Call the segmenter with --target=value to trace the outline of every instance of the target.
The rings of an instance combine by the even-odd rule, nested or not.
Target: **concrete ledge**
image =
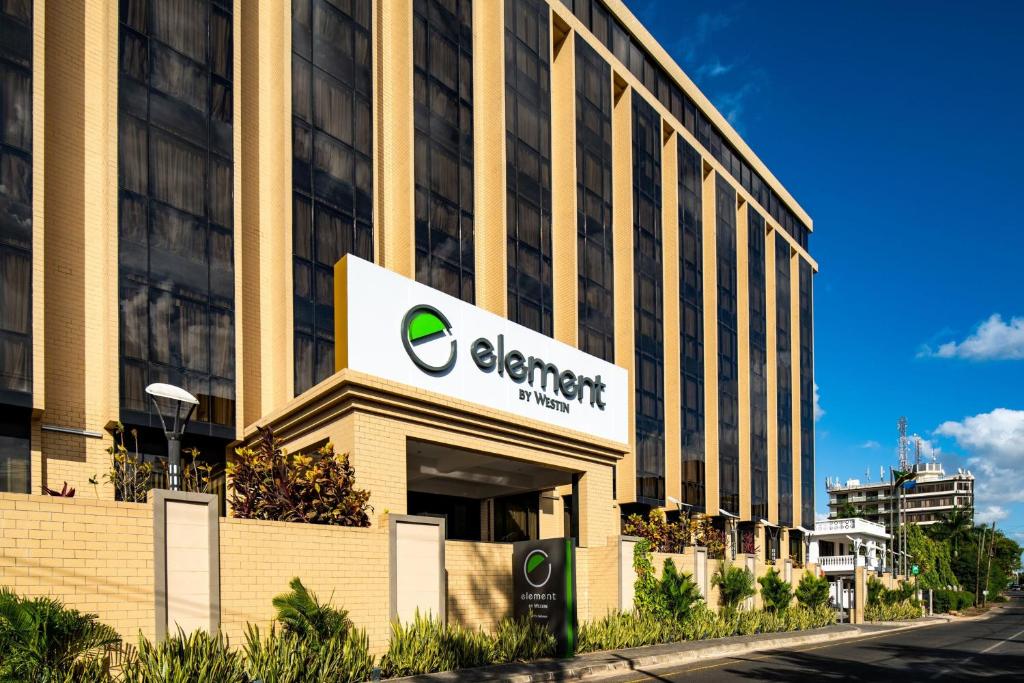
[[[455,681],[477,683],[500,681],[511,683],[538,683],[551,681],[576,680],[626,673],[634,670],[683,665],[700,661],[829,642],[948,623],[947,618],[924,618],[910,622],[897,622],[864,626],[838,625],[805,631],[739,636],[703,641],[689,641],[636,648],[592,653],[564,660],[541,660],[536,662],[500,665],[402,678],[393,680],[405,683],[419,683]]]

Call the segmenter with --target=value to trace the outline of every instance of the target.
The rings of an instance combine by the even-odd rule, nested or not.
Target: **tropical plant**
[[[725,540],[726,536],[724,530],[715,528],[713,521],[705,515],[697,515],[689,519],[689,535],[692,541],[693,545],[706,547],[709,559],[723,559],[725,554]]]
[[[672,642],[684,639],[685,635],[683,624],[673,619],[665,619],[638,612],[612,612],[601,618],[583,623],[580,628],[577,649],[579,654],[596,651],[637,647]]]
[[[276,618],[281,623],[283,631],[297,636],[302,639],[322,641],[338,638],[343,640],[352,626],[346,610],[333,608],[327,603],[320,603],[315,594],[307,589],[298,577],[294,577],[289,584],[291,591],[277,595],[271,601],[277,612]]]
[[[388,650],[381,660],[380,665],[383,675],[391,677],[417,675],[480,666],[491,663],[493,642],[489,636],[481,631],[468,629],[456,624],[444,623],[432,617],[424,617],[417,612],[412,622],[405,624],[396,621],[391,624],[392,631]]]
[[[492,663],[526,662],[553,656],[558,645],[554,636],[543,623],[535,620],[529,615],[518,619],[506,617],[500,621],[493,636]]]
[[[848,502],[845,502],[837,507],[835,518],[841,519],[854,518],[858,516],[855,506]]]
[[[62,489],[58,490],[52,489],[47,486],[43,485],[42,490],[45,495],[56,497],[74,498],[76,491],[74,487],[69,487],[68,482],[64,480]]]
[[[952,557],[959,557],[960,547],[970,542],[974,524],[972,508],[954,506],[952,510],[942,515],[938,523],[932,526],[931,530],[935,537],[948,542],[952,553]]]
[[[152,463],[146,461],[139,452],[138,431],[133,428],[130,432],[133,442],[133,450],[129,451],[126,441],[126,434],[123,424],[119,422],[113,432],[113,444],[106,449],[111,459],[110,470],[103,476],[114,487],[115,499],[127,502],[140,503],[146,502],[149,490],[154,486],[154,468]]]
[[[238,448],[233,461],[227,465],[232,491],[228,501],[234,517],[364,527],[369,526],[369,492],[355,487],[355,472],[346,454],[336,454],[332,444],[327,443],[314,454],[290,454],[281,448],[270,429],[260,427],[258,443],[253,447]]]
[[[661,592],[659,582],[655,575],[654,567],[651,558],[651,542],[643,538],[634,545],[633,552],[633,566],[636,576],[634,584],[634,607],[639,613],[660,618],[666,617],[668,612],[664,603],[664,597]]]
[[[922,611],[920,603],[912,600],[907,600],[903,601],[890,603],[883,603],[867,606],[865,610],[865,619],[870,622],[883,621],[903,621],[917,618],[922,616]]]
[[[635,513],[628,516],[624,522],[623,533],[627,535],[637,536],[650,542],[652,549],[659,552],[672,553],[683,553],[685,546],[692,540],[689,525],[683,520],[668,522],[665,515],[660,509],[654,508],[649,511],[646,519]]]
[[[958,581],[952,569],[951,542],[947,539],[939,539],[931,537],[916,525],[910,525],[906,528],[907,536],[907,549],[918,566],[920,572],[916,578],[917,587],[937,589],[958,585]]]
[[[665,558],[663,571],[659,586],[659,591],[661,595],[661,604],[667,613],[678,620],[686,618],[693,606],[703,601],[699,588],[690,574],[679,572],[671,558]]]
[[[95,666],[101,666],[108,649],[119,645],[120,638],[114,629],[99,622],[95,614],[83,614],[77,610],[65,607],[60,601],[47,597],[25,598],[17,595],[7,588],[0,588],[0,681],[54,681],[76,676],[79,671]]]
[[[244,669],[250,681],[265,681],[269,683],[304,683],[309,680],[324,683],[351,683],[371,679],[374,667],[374,659],[369,652],[369,640],[364,630],[352,629],[342,634],[335,634],[323,639],[307,639],[291,631],[277,630],[273,625],[264,638],[257,627],[249,625],[246,635],[246,642],[243,648]]]
[[[188,634],[179,629],[177,634],[155,644],[140,635],[136,658],[125,665],[122,675],[123,683],[152,683],[156,682],[175,683],[247,683],[242,652],[230,648],[227,638],[221,634],[212,635],[201,629]]]
[[[791,584],[783,580],[778,571],[772,568],[765,576],[759,578],[758,582],[761,586],[761,595],[764,609],[771,612],[777,612],[788,608],[793,598],[793,592]]]
[[[754,576],[748,569],[732,566],[728,563],[723,561],[711,577],[712,586],[718,587],[721,605],[728,611],[733,611],[737,609],[742,601],[755,595]]]
[[[809,608],[816,608],[827,604],[829,597],[829,582],[824,576],[818,577],[813,574],[805,573],[798,584],[795,593],[797,599],[801,606]]]

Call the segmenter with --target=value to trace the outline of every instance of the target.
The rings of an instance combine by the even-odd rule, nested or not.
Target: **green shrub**
[[[682,624],[682,629],[686,640],[704,640],[725,637],[731,635],[735,632],[733,624],[720,615],[715,613],[703,604],[699,604],[692,610],[688,617]]]
[[[921,604],[912,600],[907,600],[902,602],[888,603],[884,602],[874,605],[868,606],[865,611],[865,616],[866,620],[871,622],[880,621],[903,621],[918,618],[922,616]]]
[[[67,608],[59,601],[48,597],[24,598],[3,587],[0,591],[0,681],[47,681],[77,678],[80,672],[104,667],[109,649],[120,644],[120,638],[114,629],[99,622],[95,614],[84,614],[74,609]]]
[[[672,558],[666,558],[659,587],[661,602],[668,615],[676,619],[684,619],[690,612],[693,606],[703,601],[698,587],[690,574],[678,572]]]
[[[638,612],[613,612],[600,619],[583,623],[579,630],[577,653],[582,653],[606,650],[636,647],[673,642],[684,639],[684,629],[677,620],[658,618]]]
[[[339,638],[343,639],[352,626],[346,610],[333,608],[327,603],[320,603],[315,595],[304,586],[299,578],[295,577],[289,583],[291,590],[273,598],[272,603],[277,611],[277,619],[281,624],[283,630],[302,638],[310,638],[320,640]]]
[[[213,635],[201,630],[186,634],[179,629],[178,634],[155,644],[140,636],[137,657],[124,667],[122,679],[124,683],[185,683],[246,683],[246,678],[242,653],[230,649],[227,638],[221,634]]]
[[[777,612],[788,608],[793,598],[793,592],[791,584],[783,580],[779,572],[773,568],[765,575],[757,580],[761,587],[761,593],[764,609],[770,612]]]
[[[933,591],[932,603],[933,611],[937,613],[944,613],[952,611],[959,611],[965,609],[974,605],[974,595],[967,591],[941,589]]]
[[[243,649],[244,668],[249,680],[270,683],[304,683],[311,680],[320,683],[352,683],[369,679],[374,667],[374,659],[369,653],[369,640],[364,630],[351,629],[343,633],[336,633],[326,638],[307,639],[292,631],[278,630],[272,626],[266,637],[262,637],[257,627],[250,626],[246,635],[246,643]]]
[[[498,625],[493,637],[493,663],[506,663],[518,661],[529,661],[554,656],[557,645],[556,638],[544,625],[528,617],[518,619],[505,617]]]
[[[646,539],[642,539],[633,546],[633,567],[637,578],[634,583],[634,607],[639,613],[662,619],[668,617],[668,610],[665,604],[660,588],[660,584],[655,575],[654,567],[651,559],[652,551],[652,543]]]
[[[453,624],[445,624],[434,618],[421,616],[417,613],[412,623],[404,624],[393,622],[389,649],[381,660],[381,668],[384,675],[394,677],[446,671],[485,665],[492,660],[493,640],[480,630],[472,630]]]
[[[720,600],[721,605],[728,611],[736,610],[742,601],[755,595],[754,580],[753,574],[747,568],[734,567],[723,561],[711,578],[712,585],[719,588]]]
[[[827,604],[829,596],[829,582],[824,576],[818,577],[809,573],[805,573],[801,579],[795,591],[796,597],[801,606],[809,608],[816,608]]]
[[[231,492],[228,500],[233,516],[243,518],[363,527],[369,526],[369,492],[355,487],[355,473],[347,455],[335,453],[333,445],[328,442],[314,455],[290,454],[282,449],[269,428],[259,428],[260,437],[257,446],[240,448],[227,468]]]

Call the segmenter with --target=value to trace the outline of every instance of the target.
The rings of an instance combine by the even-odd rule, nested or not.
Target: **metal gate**
[[[836,577],[836,579],[830,581],[829,600],[830,605],[836,610],[838,623],[850,623],[850,611],[855,605],[855,598],[853,577]]]

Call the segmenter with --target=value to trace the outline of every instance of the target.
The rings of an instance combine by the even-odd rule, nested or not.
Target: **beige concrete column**
[[[801,490],[802,475],[801,468],[802,447],[801,426],[800,345],[799,307],[799,256],[790,245],[790,306],[792,391],[792,440],[793,503],[792,512],[794,525],[802,524],[801,507],[802,503]]]
[[[716,215],[716,175],[712,166],[703,160],[702,206],[703,283],[704,310],[704,364],[705,386],[705,470],[706,510],[709,515],[717,515],[720,507],[719,449],[718,330],[717,236]]]
[[[475,217],[474,224],[476,305],[503,317],[507,317],[507,298],[506,137],[505,107],[504,0],[491,0],[473,5],[473,99],[474,207]]]
[[[622,79],[613,73],[612,145],[613,247],[614,277],[615,364],[625,368],[628,374],[629,426],[630,451],[619,462],[617,480],[617,500],[621,502],[635,501],[636,483],[636,446],[634,354],[633,233],[632,126],[631,90]]]
[[[739,494],[739,513],[742,520],[751,520],[751,452],[750,367],[749,267],[748,207],[745,199],[737,191],[736,222],[737,285],[738,408]]]
[[[667,122],[662,118],[663,135],[662,158],[662,210],[664,361],[665,431],[665,451],[666,495],[678,499],[682,497],[681,466],[681,389],[679,263],[678,158],[678,139]],[[666,504],[667,509],[676,509],[674,504]]]
[[[551,124],[553,289],[554,338],[573,346],[578,346],[578,278],[577,215],[576,115],[575,34],[556,13],[551,12],[553,41],[551,79]]]
[[[579,479],[579,544],[584,547],[605,546],[609,538],[617,535],[619,530],[619,521],[618,508],[612,504],[612,467],[595,465],[587,469]]]
[[[235,339],[246,341],[239,349],[242,407],[239,416],[242,425],[254,423],[265,413],[293,398],[294,389],[292,285],[292,226],[291,65],[291,13],[289,3],[242,3],[236,44],[240,45],[241,69],[237,80],[239,95],[235,130],[239,132],[243,120],[247,129],[241,139],[235,177],[241,189],[241,213],[236,215],[236,240],[241,256],[236,273],[236,296],[241,305]]]
[[[865,623],[865,611],[867,595],[867,581],[866,568],[862,566],[855,567],[854,578],[854,609],[850,623],[857,624]]]
[[[765,237],[765,251],[766,261],[765,265],[766,309],[766,348],[767,356],[766,371],[767,399],[766,404],[767,426],[768,520],[778,524],[778,475],[778,409],[777,405],[778,391],[777,340],[776,330],[777,320],[776,303],[775,250],[775,231],[769,227]]]
[[[39,466],[33,470],[33,488],[43,484],[60,489],[64,480],[77,489],[80,497],[95,497],[96,489],[88,485],[88,478],[107,469],[106,441],[101,438],[105,426],[119,417],[118,314],[118,118],[117,113],[118,5],[92,0],[78,3],[36,3],[34,34],[43,38],[33,49],[46,68],[36,65],[33,100],[45,99],[43,108],[35,112],[34,137],[42,137],[42,145],[34,153],[34,187],[43,187],[33,206],[34,218],[39,219],[34,231],[34,276],[44,289],[34,294],[34,326],[45,331],[34,339],[34,356],[44,353],[47,361],[34,367],[35,409],[45,408],[41,425],[69,429],[74,433],[44,430],[39,433]],[[108,496],[107,486],[99,486],[99,496]]]
[[[558,538],[565,536],[564,511],[564,504],[562,499],[555,490],[540,491],[538,529],[540,538]]]
[[[415,278],[415,207],[413,41],[413,0],[376,0],[374,8],[374,134],[375,232],[378,263],[409,278]],[[481,117],[478,110],[475,118]]]

